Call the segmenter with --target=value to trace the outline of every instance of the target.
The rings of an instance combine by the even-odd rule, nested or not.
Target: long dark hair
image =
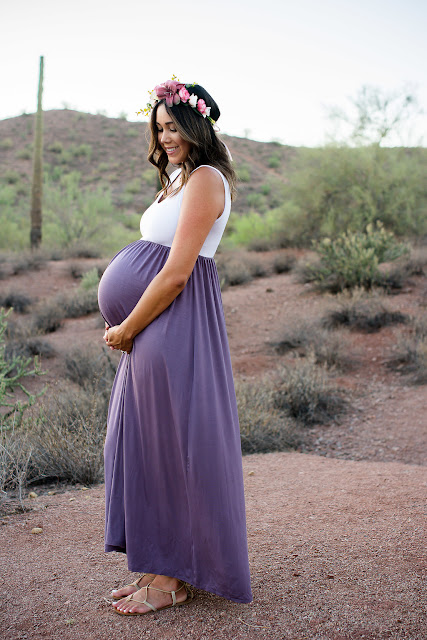
[[[232,199],[236,192],[236,175],[232,165],[230,156],[224,144],[217,135],[210,121],[188,105],[182,103],[168,107],[164,100],[160,100],[154,107],[151,116],[150,124],[151,136],[148,155],[148,161],[158,169],[162,190],[158,193],[165,193],[171,183],[166,170],[169,160],[167,155],[159,143],[158,138],[158,131],[156,123],[156,113],[160,104],[164,104],[167,112],[174,123],[177,130],[183,139],[190,143],[190,151],[188,157],[182,165],[181,184],[173,193],[177,193],[187,182],[192,171],[200,165],[210,165],[218,169],[225,177],[229,184]],[[205,101],[206,105],[211,107],[210,117],[216,122],[221,114],[217,104],[204,88],[197,84],[192,86],[190,91]]]

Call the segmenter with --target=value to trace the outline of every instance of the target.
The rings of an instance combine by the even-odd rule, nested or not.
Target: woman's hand
[[[107,345],[113,350],[120,350],[127,353],[131,352],[133,344],[133,340],[125,335],[124,328],[120,325],[118,325],[111,327],[105,322],[105,332],[103,338]]]

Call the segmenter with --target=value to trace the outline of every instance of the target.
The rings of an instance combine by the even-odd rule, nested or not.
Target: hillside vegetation
[[[146,160],[148,145],[147,124],[65,110],[51,110],[44,113],[44,213],[43,246],[48,247],[67,247],[82,241],[100,244],[106,254],[128,242],[137,238],[140,215],[151,203],[157,190],[156,170]],[[24,115],[0,121],[0,197],[2,234],[0,248],[22,248],[28,245],[29,225],[29,198],[32,158],[34,115]],[[277,206],[280,200],[276,193],[282,184],[283,172],[295,150],[275,143],[260,143],[249,140],[222,136],[231,151],[240,180],[239,196],[233,209],[241,214],[256,206],[260,196],[263,204],[261,208]],[[115,221],[114,229],[104,223]]]
[[[222,244],[223,248],[243,247],[260,250],[293,246],[310,247],[312,241],[349,232],[364,232],[369,224],[381,222],[387,230],[402,238],[424,238],[427,233],[427,150],[423,148],[381,148],[374,145],[360,148],[328,147],[319,149],[293,148],[275,142],[264,143],[242,138],[222,136],[232,153],[239,180],[239,192]],[[140,215],[152,201],[157,189],[156,171],[146,160],[148,144],[147,124],[65,110],[45,112],[43,246],[48,250],[85,251],[89,254],[108,255],[139,236],[138,230]],[[24,115],[0,121],[0,222],[2,230],[0,249],[22,249],[29,245],[29,201],[34,119],[34,115]]]

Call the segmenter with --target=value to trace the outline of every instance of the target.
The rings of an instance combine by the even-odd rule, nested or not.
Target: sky
[[[364,85],[374,85],[387,92],[408,90],[416,95],[422,108],[427,112],[427,2],[422,0],[219,0],[212,2],[181,0],[119,0],[73,0],[69,2],[54,0],[0,0],[2,26],[0,78],[0,120],[36,110],[39,56],[44,55],[45,73],[43,104],[45,110],[64,107],[116,117],[126,112],[129,120],[137,120],[136,111],[146,103],[149,91],[175,74],[184,83],[197,82],[205,87],[218,103],[222,114],[218,124],[223,133],[265,141],[277,140],[290,145],[317,146],[327,141],[331,126],[327,115],[329,105],[350,110],[350,101]],[[427,144],[427,115],[423,114],[412,122],[410,131],[394,144]]]

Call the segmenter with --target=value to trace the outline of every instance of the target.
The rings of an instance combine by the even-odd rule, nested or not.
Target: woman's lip
[[[173,154],[178,148],[179,147],[175,147],[173,148],[169,148],[171,149],[165,148],[166,153],[169,155]]]

